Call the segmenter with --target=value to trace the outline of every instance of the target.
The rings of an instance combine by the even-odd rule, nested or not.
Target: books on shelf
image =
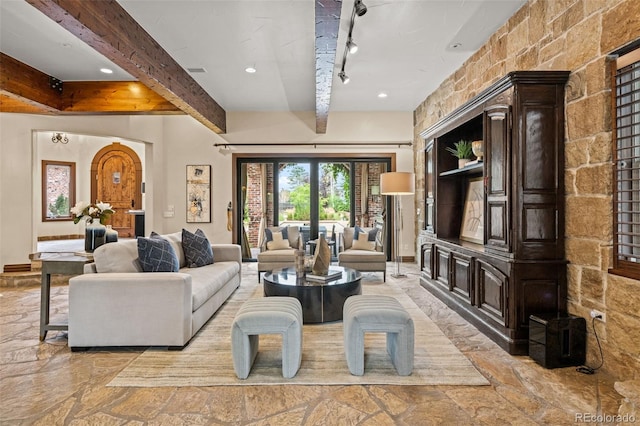
[[[342,277],[342,269],[329,268],[327,275],[319,275],[311,273],[306,273],[306,278],[307,280],[324,282],[339,279]]]

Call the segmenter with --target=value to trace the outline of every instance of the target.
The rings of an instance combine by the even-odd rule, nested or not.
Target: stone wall
[[[424,219],[424,142],[418,134],[509,72],[517,70],[571,70],[571,75],[565,91],[566,112],[565,150],[566,230],[566,256],[569,261],[568,278],[569,312],[590,319],[590,310],[594,308],[605,313],[606,323],[596,323],[596,329],[603,345],[605,370],[620,379],[640,378],[640,282],[607,273],[612,261],[612,127],[610,74],[612,64],[607,55],[640,37],[640,0],[531,0],[517,12],[459,69],[442,83],[414,112],[414,156],[417,183],[416,194],[416,207],[422,213],[416,218],[417,232]],[[589,325],[587,364],[594,366],[599,364],[599,353],[593,333]]]

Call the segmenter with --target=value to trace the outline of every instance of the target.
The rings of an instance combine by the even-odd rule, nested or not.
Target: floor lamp
[[[394,227],[395,233],[394,249],[395,265],[395,273],[390,276],[400,279],[407,276],[400,273],[400,259],[399,250],[401,241],[400,239],[402,223],[400,208],[400,196],[414,194],[415,186],[414,174],[409,172],[390,172],[380,174],[380,193],[383,195],[392,195],[395,199],[395,217],[397,222]]]

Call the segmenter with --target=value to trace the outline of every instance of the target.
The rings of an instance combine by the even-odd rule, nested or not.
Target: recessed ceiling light
[[[383,92],[380,92],[377,96],[380,98],[387,98],[388,94],[387,96],[387,93]]]
[[[108,74],[112,74],[113,72],[113,70],[106,68],[102,68],[99,70],[103,73]]]
[[[247,73],[253,74],[251,73],[256,73],[256,69],[253,67],[249,67],[245,68],[245,70]]]

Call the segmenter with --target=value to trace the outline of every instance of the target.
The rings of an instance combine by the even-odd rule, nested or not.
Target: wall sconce
[[[58,132],[55,132],[50,140],[54,143],[59,143],[66,144],[70,141],[69,140],[66,135],[66,134]]]

